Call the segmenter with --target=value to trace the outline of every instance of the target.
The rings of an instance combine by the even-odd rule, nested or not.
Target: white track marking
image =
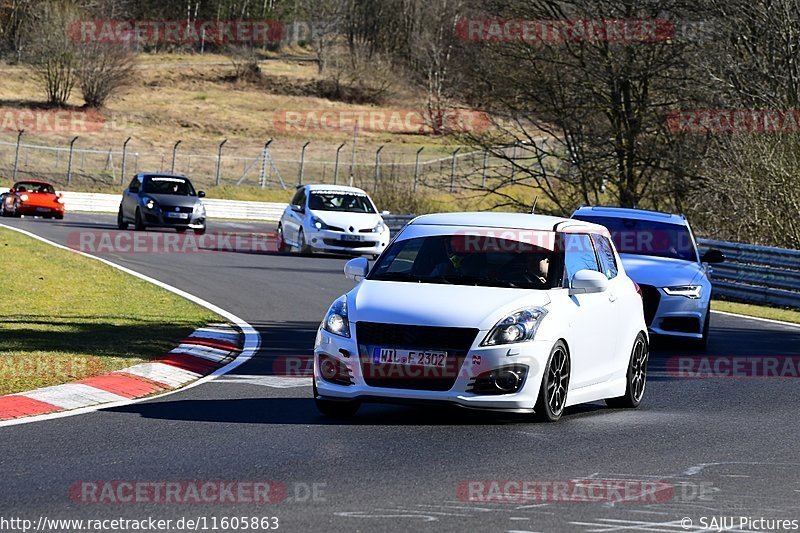
[[[188,344],[182,344],[168,353],[175,354],[185,354],[190,355],[215,362],[220,362],[230,357],[233,352],[200,345]]]
[[[23,396],[49,404],[64,409],[75,409],[94,405],[102,403],[123,401],[128,398],[100,389],[85,384],[71,383],[59,385],[42,388],[17,394],[14,396]]]
[[[160,287],[197,304],[223,317],[238,327],[244,335],[244,346],[238,357],[226,365],[217,369],[212,373],[193,382],[181,388],[158,395],[159,398],[178,393],[211,381],[233,370],[248,361],[259,349],[261,340],[258,332],[247,322],[235,315],[209,302],[182,290],[108,260],[58,244],[28,231],[0,223],[0,227],[20,233],[55,247],[101,262],[128,274]],[[152,397],[141,398],[93,406],[67,411],[9,420],[0,423],[0,427],[22,424],[67,417],[100,410],[130,405],[151,400]]]
[[[247,375],[237,375],[235,376],[227,376],[217,381],[217,383],[223,383],[227,384],[232,383],[243,384],[276,388],[290,388],[312,386],[312,377],[295,377],[273,376]]]
[[[205,327],[195,330],[189,337],[196,337],[214,339],[227,341],[235,343],[238,343],[239,335],[235,330],[228,329],[212,328]]]
[[[135,375],[159,383],[166,385],[172,388],[176,388],[199,378],[200,374],[163,363],[143,363],[116,372]]]
[[[715,310],[712,309],[712,313],[728,316],[757,321],[769,323],[796,328],[800,328],[800,324],[758,317],[751,316],[728,312]]]

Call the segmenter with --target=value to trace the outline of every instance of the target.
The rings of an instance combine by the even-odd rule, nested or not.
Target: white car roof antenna
[[[535,214],[535,211],[536,205],[538,201],[538,195],[537,195],[534,200],[530,213],[531,214]]]

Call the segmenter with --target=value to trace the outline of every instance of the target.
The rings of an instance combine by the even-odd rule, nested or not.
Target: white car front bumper
[[[353,254],[378,255],[384,251],[389,241],[389,230],[379,233],[354,233],[325,230],[319,230],[313,228],[307,230],[306,237],[307,244],[316,251]]]
[[[369,381],[375,382],[374,370],[362,363],[369,360],[368,354],[360,354],[355,339],[341,337],[319,329],[314,352],[314,375],[318,396],[327,400],[356,400],[401,403],[432,402],[448,403],[470,408],[528,412],[533,409],[537,400],[545,366],[552,348],[552,343],[548,341],[534,341],[499,347],[481,347],[473,344],[455,373],[447,374],[454,378],[450,387],[445,390],[428,390],[418,370],[413,376],[418,386],[412,389],[405,383],[412,374],[413,370],[404,370],[405,375],[397,375],[391,372],[382,375],[381,386],[369,385]],[[487,384],[485,374],[501,367],[525,367],[524,377],[516,392],[492,394],[472,392],[477,378]],[[345,366],[351,378],[351,384],[336,384],[323,377],[320,367],[320,357],[332,358]],[[487,332],[481,331],[478,336],[478,343]],[[397,380],[397,386],[392,384],[392,378]],[[430,388],[442,388],[440,384]],[[351,332],[355,329],[351,323]]]

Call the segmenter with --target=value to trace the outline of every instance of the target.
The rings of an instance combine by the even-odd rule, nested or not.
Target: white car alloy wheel
[[[540,390],[540,396],[535,409],[535,414],[539,420],[548,422],[557,421],[563,413],[566,404],[567,394],[569,388],[570,366],[569,357],[566,346],[560,340],[554,347],[549,359]]]
[[[626,390],[623,396],[614,398],[606,399],[606,403],[611,407],[626,408],[634,408],[639,406],[643,398],[646,389],[647,365],[649,358],[649,351],[647,341],[643,334],[639,334],[636,339],[631,354],[627,377]]]

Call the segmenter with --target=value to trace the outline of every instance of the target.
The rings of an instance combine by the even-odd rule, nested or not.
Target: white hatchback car
[[[601,225],[608,229],[629,275],[641,288],[644,300],[645,317],[650,333],[654,335],[675,337],[687,340],[699,349],[704,349],[708,343],[712,289],[708,264],[724,262],[724,253],[713,249],[700,256],[692,230],[685,216],[637,209],[606,207],[582,207],[573,213],[572,218]]]
[[[321,251],[337,253],[350,253],[377,256],[383,251],[389,242],[390,232],[373,202],[363,190],[354,187],[327,185],[307,185],[298,187],[297,191],[281,217],[278,227],[278,250],[284,252],[293,247],[303,253]]]
[[[534,413],[543,420],[558,420],[566,406],[603,399],[611,406],[637,407],[645,392],[649,344],[641,299],[635,284],[628,278],[605,228],[594,224],[547,216],[499,213],[456,213],[419,216],[401,231],[370,271],[366,258],[355,258],[345,265],[345,275],[361,283],[333,303],[319,328],[314,349],[314,396],[320,412],[332,416],[352,416],[362,402],[444,402],[465,407]]]

